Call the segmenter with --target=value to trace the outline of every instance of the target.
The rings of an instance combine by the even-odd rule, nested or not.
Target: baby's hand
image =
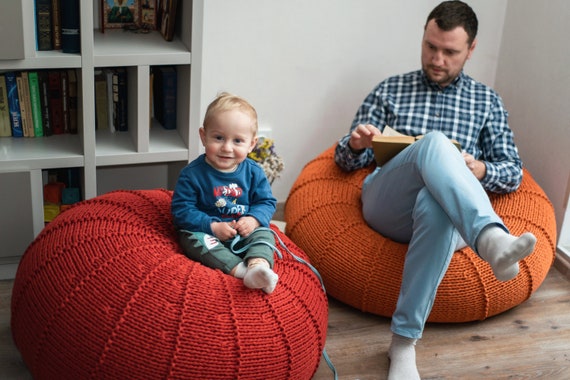
[[[235,228],[240,235],[240,236],[245,237],[252,233],[254,230],[260,226],[260,223],[254,217],[248,216],[244,216],[239,219],[235,224]]]
[[[232,221],[233,222],[214,222],[211,224],[211,228],[214,235],[221,241],[226,241],[231,239],[235,237],[237,233],[235,226],[236,222]]]

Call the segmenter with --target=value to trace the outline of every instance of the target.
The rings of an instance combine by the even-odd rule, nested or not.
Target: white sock
[[[388,376],[388,380],[420,380],[420,376],[416,364],[416,358],[415,349],[416,339],[409,338],[395,334],[393,334],[391,344],[388,352],[388,356],[390,360],[390,364]]]
[[[492,226],[485,229],[481,232],[477,242],[477,248],[480,256],[491,265],[494,274],[497,279],[501,281],[508,281],[515,277],[519,271],[519,266],[518,262],[533,252],[536,242],[536,237],[528,231],[519,237],[514,236],[506,232],[501,228],[496,226]]]
[[[278,281],[278,276],[269,266],[269,264],[257,263],[253,265],[247,267],[247,272],[244,277],[244,285],[249,288],[254,289],[262,289],[266,294],[271,294],[274,290]]]
[[[247,268],[243,262],[241,262],[237,265],[236,265],[232,271],[233,272],[233,276],[237,278],[242,279],[244,278],[246,273],[247,273]]]

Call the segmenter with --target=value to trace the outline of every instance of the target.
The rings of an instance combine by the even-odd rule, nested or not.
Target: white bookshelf
[[[43,171],[58,168],[81,168],[83,198],[88,199],[107,191],[123,188],[171,188],[181,167],[199,153],[197,116],[192,112],[199,104],[201,43],[203,0],[179,0],[176,31],[174,41],[168,43],[157,31],[146,34],[114,30],[99,31],[99,0],[81,0],[81,54],[66,54],[59,51],[36,51],[34,0],[0,2],[0,13],[12,22],[11,30],[22,31],[13,39],[22,41],[15,50],[0,49],[0,72],[41,69],[78,68],[79,99],[79,132],[75,135],[68,134],[34,138],[0,138],[0,209],[2,213],[0,220],[0,278],[12,276],[24,249],[43,228]],[[128,72],[129,132],[96,131],[95,124],[94,72],[98,69],[108,67],[126,67]],[[177,129],[166,130],[150,117],[150,69],[156,65],[176,65],[178,74],[177,115]],[[15,202],[22,207],[14,208]],[[152,173],[146,179],[145,173]],[[194,58],[198,64],[193,65]]]

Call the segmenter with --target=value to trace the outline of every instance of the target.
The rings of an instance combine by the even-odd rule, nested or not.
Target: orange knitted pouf
[[[395,308],[401,281],[405,253],[408,245],[394,242],[378,234],[367,225],[362,216],[360,195],[363,179],[372,171],[373,167],[347,173],[338,168],[334,161],[334,145],[306,165],[292,187],[285,206],[286,233],[308,256],[322,277],[329,295],[360,310],[391,318]],[[507,283],[496,280],[489,265],[478,257],[469,247],[455,253],[448,270],[439,288],[432,311],[428,320],[432,322],[461,322],[481,320],[505,311],[528,299],[544,280],[554,260],[556,236],[555,216],[551,203],[529,173],[525,170],[521,186],[516,192],[505,195],[490,195],[493,206],[513,234],[518,235],[526,231],[534,233],[538,240],[535,252],[521,262],[519,275]]]
[[[187,259],[180,251],[170,215],[171,192],[163,190],[113,192],[80,203],[64,212],[46,227],[28,248],[19,266],[13,288],[11,324],[14,342],[35,379],[311,379],[319,364],[327,333],[328,303],[319,279],[308,266],[297,261],[284,251],[282,259],[276,258],[274,269],[279,275],[279,282],[273,294],[245,288],[242,281]],[[306,255],[272,225],[292,253],[306,260]]]

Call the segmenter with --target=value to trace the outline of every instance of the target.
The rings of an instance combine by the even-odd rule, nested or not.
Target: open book
[[[408,136],[400,133],[388,126],[385,126],[383,133],[373,137],[372,144],[373,149],[376,160],[379,166],[383,165],[408,146],[412,144],[423,137],[423,135],[415,136]],[[461,152],[461,144],[455,140],[449,140],[458,148]]]

